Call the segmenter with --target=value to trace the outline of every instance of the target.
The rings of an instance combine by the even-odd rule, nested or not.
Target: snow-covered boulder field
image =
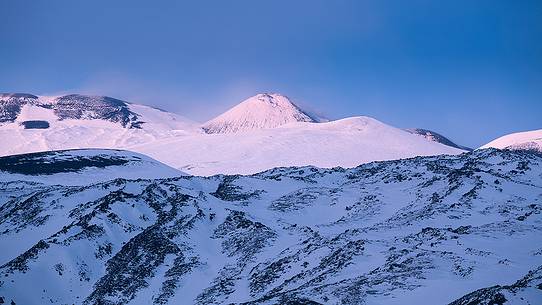
[[[486,149],[453,156],[432,156],[365,164],[351,169],[303,167],[278,168],[252,175],[180,176],[161,179],[137,179],[122,172],[113,180],[75,185],[71,182],[87,175],[95,177],[108,168],[104,163],[136,157],[130,153],[113,152],[120,158],[107,158],[104,151],[98,152],[107,162],[85,152],[85,162],[98,162],[85,169],[66,166],[66,157],[31,156],[32,160],[60,172],[24,172],[26,167],[11,161],[10,169],[3,168],[0,188],[0,298],[4,303],[29,304],[460,304],[540,304],[542,299],[542,157],[538,154],[521,151]],[[151,162],[145,165],[149,172],[163,165]],[[36,180],[36,176],[53,178],[63,176],[52,184],[46,179]]]

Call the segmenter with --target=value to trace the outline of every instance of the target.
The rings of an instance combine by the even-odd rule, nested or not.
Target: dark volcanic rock
[[[121,124],[124,128],[141,128],[143,122],[139,121],[138,115],[130,110],[127,102],[109,97],[105,96],[91,96],[76,94],[62,96],[52,100],[42,101],[39,97],[29,94],[15,93],[17,94],[0,94],[0,123],[7,123],[14,122],[20,113],[23,106],[28,105],[50,109],[52,109],[59,120],[74,119],[78,120],[95,119],[99,119]],[[29,123],[23,123],[24,128],[46,128],[44,123],[38,123],[34,121],[29,121]]]
[[[138,122],[138,116],[129,110],[127,102],[109,97],[103,96],[88,96],[75,94],[59,97],[57,101],[58,102],[47,106],[53,109],[55,113],[61,120],[68,119],[101,119],[121,124],[123,127],[132,128],[140,128],[142,122]]]

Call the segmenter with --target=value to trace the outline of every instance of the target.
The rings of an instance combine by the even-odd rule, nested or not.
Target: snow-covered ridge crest
[[[474,150],[468,147],[459,145],[455,143],[449,139],[438,133],[430,130],[418,128],[406,128],[405,131],[421,136],[429,140],[449,146],[468,151]]]
[[[515,150],[526,150],[533,151],[542,152],[542,129],[534,130],[509,134],[496,139],[480,147],[480,149],[489,148],[493,148]]]
[[[275,128],[289,123],[298,122],[320,122],[321,119],[309,114],[298,107],[287,97],[283,95],[275,93],[264,93],[249,98],[222,114],[204,124],[203,129],[208,133],[230,133],[241,132],[259,129],[264,129]]]

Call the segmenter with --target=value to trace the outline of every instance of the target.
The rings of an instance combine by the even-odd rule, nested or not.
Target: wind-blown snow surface
[[[272,94],[259,94],[246,100],[219,116],[204,124],[203,129],[208,133],[229,133],[244,132],[253,130],[275,128],[289,123],[300,122],[318,122],[321,120],[304,112],[298,107],[290,101],[288,97],[274,93]]]
[[[292,123],[273,129],[255,130],[249,133],[220,134],[180,137],[156,141],[151,144],[134,145],[128,148],[148,155],[167,164],[186,172],[198,175],[210,175],[218,173],[233,174],[250,174],[277,167],[310,165],[329,168],[338,166],[349,167],[377,160],[389,160],[419,156],[446,154],[458,154],[464,151],[441,144],[390,126],[369,117],[355,117],[323,123]],[[172,147],[175,153],[171,153]]]
[[[530,131],[520,132],[511,134],[500,137],[481,147],[481,149],[488,148],[508,149],[515,150],[530,150],[535,151],[542,152],[542,129]]]
[[[366,164],[352,169],[280,168],[249,176],[182,177],[156,180],[116,180],[82,186],[57,186],[21,181],[0,184],[0,295],[6,303],[13,300],[18,304],[368,304],[447,304],[456,300],[454,304],[539,304],[542,297],[542,156],[525,152],[488,149],[454,156],[435,156]]]

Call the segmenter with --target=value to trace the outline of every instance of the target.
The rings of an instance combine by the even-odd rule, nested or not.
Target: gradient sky
[[[258,92],[278,92],[288,95],[298,104],[332,118],[366,114],[396,127],[419,127],[437,131],[461,144],[476,147],[506,133],[542,128],[542,1],[457,1],[360,1],[235,1],[46,1],[2,0],[0,4],[0,91],[42,94],[77,93],[101,94],[161,107],[199,121],[204,121]]]

